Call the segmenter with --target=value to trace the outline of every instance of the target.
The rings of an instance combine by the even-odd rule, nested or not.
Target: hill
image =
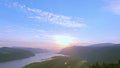
[[[111,46],[116,45],[113,43],[99,43],[97,44],[93,44],[89,46],[100,47]]]
[[[43,53],[50,52],[49,50],[40,48],[35,48],[23,47],[12,47],[12,48],[25,50],[33,52],[35,54],[39,53]]]
[[[21,49],[11,48],[7,47],[3,47],[1,48],[0,49],[0,62],[4,62],[14,60],[26,58],[36,55],[30,51],[25,50]]]
[[[78,58],[84,60],[86,60],[92,63],[98,62],[102,63],[103,62],[109,63],[107,62],[111,63],[112,62],[117,62],[120,58],[120,52],[119,54],[120,50],[120,44],[115,44],[113,45],[108,46],[106,45],[107,46],[102,46],[100,47],[96,45],[97,46],[76,46],[64,48],[60,53],[66,55],[68,55],[72,57]]]

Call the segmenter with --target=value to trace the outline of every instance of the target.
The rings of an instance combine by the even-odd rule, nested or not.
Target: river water
[[[36,54],[35,56],[28,58],[18,60],[12,61],[1,63],[0,64],[0,68],[21,68],[26,65],[34,62],[40,62],[48,58],[58,55],[59,54],[51,53],[38,53],[40,54]]]

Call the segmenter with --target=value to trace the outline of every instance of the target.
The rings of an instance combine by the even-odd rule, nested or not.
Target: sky
[[[120,0],[0,0],[0,46],[17,46],[34,47],[53,48],[57,48],[60,47],[56,44],[55,43],[55,36],[67,36],[75,39],[73,40],[75,45],[80,45],[84,43],[109,43],[107,42],[114,43],[120,43],[119,41],[120,39],[120,30],[119,32],[120,26]]]

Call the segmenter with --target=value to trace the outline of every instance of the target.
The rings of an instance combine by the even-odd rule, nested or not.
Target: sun
[[[66,47],[70,45],[73,41],[73,37],[60,35],[56,35],[55,38],[55,42],[63,47]]]

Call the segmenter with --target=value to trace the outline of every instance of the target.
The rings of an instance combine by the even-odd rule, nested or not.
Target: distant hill
[[[23,47],[11,47],[13,48],[25,50],[30,51],[36,54],[37,53],[43,53],[50,52],[50,51],[46,49],[36,48]]]
[[[113,43],[101,43],[97,44],[93,44],[89,46],[100,47],[111,46],[116,45]]]
[[[21,49],[13,48],[6,47],[2,47],[1,49],[0,47],[0,62],[4,62],[14,60],[26,58],[36,55],[30,51]]]
[[[108,45],[104,45],[104,46],[100,44],[96,44],[96,46],[76,46],[64,48],[60,53],[62,54],[69,55],[69,56],[81,59],[86,60],[92,63],[99,62],[118,62],[116,61],[120,60],[120,44]],[[97,46],[98,45],[100,46]]]

